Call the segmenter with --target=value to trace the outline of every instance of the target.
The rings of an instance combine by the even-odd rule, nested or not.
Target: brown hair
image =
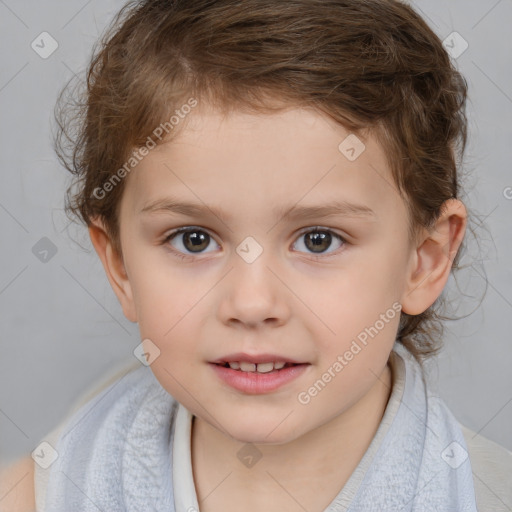
[[[124,179],[100,199],[93,194],[124,166],[135,148],[145,144],[158,126],[168,122],[174,111],[191,100],[208,102],[226,112],[233,108],[267,113],[284,107],[271,106],[274,98],[286,105],[310,106],[331,117],[364,141],[366,133],[373,133],[385,151],[394,182],[410,213],[409,237],[412,242],[421,227],[432,228],[446,199],[460,197],[457,154],[462,158],[466,146],[467,124],[465,113],[467,82],[453,65],[439,38],[410,6],[395,0],[149,0],[128,3],[118,14],[95,49],[87,72],[86,89],[71,102],[64,103],[65,86],[57,104],[58,133],[55,139],[57,155],[76,179],[67,190],[66,212],[78,217],[88,225],[95,216],[101,217],[120,256],[118,213]],[[444,299],[441,295],[433,306],[417,316],[402,313],[397,337],[420,361],[440,349],[441,317],[437,309]],[[460,248],[451,268],[457,268]],[[177,130],[167,130],[169,141]]]

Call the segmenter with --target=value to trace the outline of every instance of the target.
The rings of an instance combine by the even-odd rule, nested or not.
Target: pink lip
[[[226,367],[213,363],[209,364],[221,380],[233,388],[248,394],[262,394],[274,391],[302,375],[309,365],[309,363],[300,363],[294,366],[285,367],[279,370],[274,370],[268,373],[248,372],[244,372]],[[292,362],[278,356],[271,356],[265,355],[264,359],[259,358],[259,362],[279,361]],[[251,359],[246,356],[230,360],[235,361],[256,362],[254,357]],[[219,363],[226,361],[221,360]],[[236,354],[237,358],[240,355]]]
[[[211,362],[217,364],[221,363],[238,362],[247,362],[256,364],[260,363],[271,362],[281,362],[299,364],[306,364],[299,361],[294,360],[284,356],[273,354],[268,353],[251,355],[246,353],[239,352],[239,353],[230,354]]]

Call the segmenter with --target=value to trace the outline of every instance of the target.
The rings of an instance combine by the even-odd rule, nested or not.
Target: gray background
[[[68,174],[58,163],[52,151],[50,125],[57,93],[70,76],[83,70],[95,40],[123,1],[28,1],[0,0],[0,17],[3,61],[0,71],[1,146],[0,231],[2,236],[0,258],[0,460],[4,462],[31,452],[44,435],[62,419],[80,394],[113,368],[134,359],[132,351],[140,343],[137,327],[126,320],[101,266],[85,229],[70,225],[62,210],[64,193],[69,180]],[[465,160],[467,203],[480,244],[468,234],[467,268],[449,281],[447,290],[454,299],[458,315],[473,313],[461,320],[446,324],[446,347],[431,368],[434,384],[457,418],[468,427],[512,450],[512,298],[511,243],[512,188],[511,158],[512,136],[512,75],[511,0],[443,0],[411,2],[442,40],[456,30],[470,45],[455,61],[468,81],[470,99],[468,105],[470,138]],[[30,46],[43,30],[51,34],[60,45],[53,54],[44,60]],[[32,249],[45,236],[55,245],[57,252],[46,263],[37,258]]]

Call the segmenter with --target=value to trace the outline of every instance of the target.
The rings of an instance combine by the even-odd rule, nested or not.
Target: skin
[[[398,331],[399,315],[395,315],[339,373],[307,404],[299,403],[298,394],[308,390],[366,328],[371,326],[396,303],[413,316],[427,309],[441,293],[449,277],[451,263],[465,234],[467,210],[459,200],[448,200],[436,226],[413,243],[407,237],[407,210],[395,187],[382,150],[372,135],[365,139],[365,150],[352,162],[337,148],[349,133],[331,119],[311,109],[293,108],[272,115],[233,112],[225,116],[203,104],[190,113],[176,139],[151,151],[128,176],[120,210],[122,258],[116,254],[99,218],[90,227],[90,237],[128,320],[139,323],[141,340],[148,339],[161,351],[150,367],[163,387],[195,415],[192,433],[193,473],[201,511],[238,510],[243,499],[244,511],[323,510],[345,484],[374,437],[388,401],[393,379],[387,362]],[[238,392],[220,381],[207,362],[238,351],[252,353],[275,353],[310,363],[303,375],[275,391],[260,395]],[[337,216],[290,219],[273,213],[273,209],[323,205],[337,199],[366,205],[374,211],[374,217]],[[141,209],[151,202],[168,196],[224,210],[228,219],[222,220],[207,209],[203,215],[191,216],[168,212],[141,214]],[[192,225],[206,237],[203,252],[198,254],[182,234],[164,243],[171,230]],[[251,264],[245,261],[235,250],[250,235],[264,250]],[[334,234],[315,254],[302,231],[312,232],[317,225]],[[250,469],[237,458],[237,451],[248,442],[254,444],[263,457]]]
[[[0,467],[0,510],[3,512],[35,512],[36,508],[34,482],[34,461],[29,455],[5,467]]]

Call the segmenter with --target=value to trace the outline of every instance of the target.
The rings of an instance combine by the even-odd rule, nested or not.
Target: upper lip
[[[249,354],[240,352],[227,355],[210,362],[215,364],[219,364],[233,362],[247,362],[256,364],[260,363],[273,362],[282,362],[296,364],[304,364],[304,363],[290,358],[285,356],[274,354],[267,353],[259,354]]]

